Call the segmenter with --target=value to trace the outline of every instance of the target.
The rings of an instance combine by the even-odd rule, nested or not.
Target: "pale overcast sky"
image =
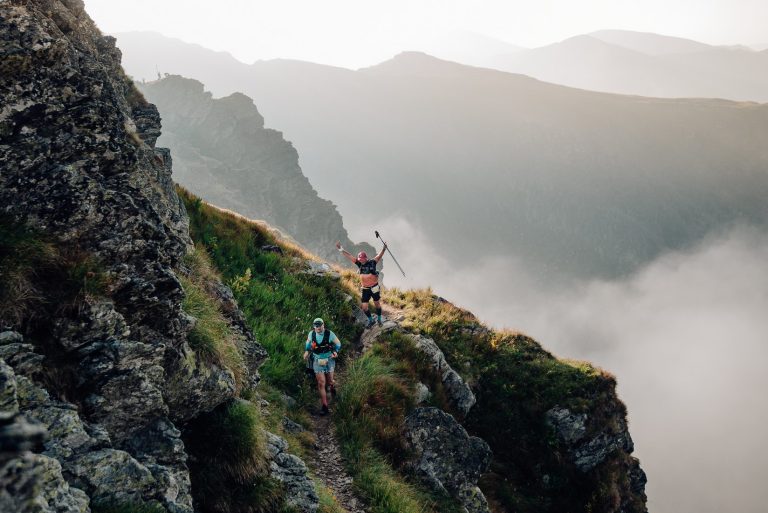
[[[279,57],[299,59],[354,68],[380,62],[403,50],[418,49],[434,38],[456,30],[478,33],[524,47],[537,47],[600,29],[621,29],[651,32],[688,38],[712,44],[768,44],[768,1],[764,0],[462,0],[390,0],[377,2],[354,0],[85,0],[87,10],[104,32],[151,30],[217,50],[227,51],[245,62]]]

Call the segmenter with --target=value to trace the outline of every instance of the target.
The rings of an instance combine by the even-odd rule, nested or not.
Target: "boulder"
[[[433,489],[451,496],[460,501],[467,513],[490,513],[485,497],[477,486],[478,479],[489,467],[492,454],[489,445],[480,438],[469,436],[465,429],[449,414],[435,407],[422,407],[414,409],[405,420],[404,434],[407,447],[412,451],[414,458],[409,464],[415,474]]]
[[[431,398],[432,394],[428,387],[424,384],[419,381],[416,385],[415,396],[416,404],[421,404],[427,402]]]
[[[305,431],[304,427],[289,418],[284,416],[282,420],[282,426],[286,433],[297,434]]]
[[[465,417],[476,402],[476,398],[470,387],[466,384],[460,374],[453,369],[446,361],[444,354],[433,340],[427,337],[420,335],[409,335],[412,339],[418,349],[427,355],[435,372],[440,376],[445,390],[453,406],[459,414]]]
[[[90,512],[88,496],[80,489],[70,486],[62,475],[61,466],[57,460],[38,454],[24,452],[6,462],[0,462],[0,511],[19,513],[85,513]]]
[[[305,463],[299,457],[287,452],[288,444],[286,440],[269,432],[266,432],[267,454],[270,460],[270,469],[272,477],[283,483],[286,489],[286,499],[288,503],[296,508],[302,513],[316,513],[319,507],[319,498],[315,489],[314,484],[308,474],[308,469]]]

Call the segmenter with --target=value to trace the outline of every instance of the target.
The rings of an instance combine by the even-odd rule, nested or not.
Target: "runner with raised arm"
[[[378,263],[382,258],[387,247],[386,242],[381,250],[373,259],[369,259],[367,255],[364,251],[359,252],[356,258],[350,253],[342,248],[341,244],[337,240],[336,247],[342,254],[346,258],[358,267],[361,280],[361,307],[368,319],[368,323],[366,329],[372,327],[377,321],[380,326],[382,323],[382,311],[380,301],[380,286],[378,280],[378,272],[376,268]],[[377,318],[375,322],[369,310],[369,301],[372,297],[376,310]]]

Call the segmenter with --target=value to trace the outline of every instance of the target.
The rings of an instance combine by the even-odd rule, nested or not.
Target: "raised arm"
[[[385,242],[380,252],[376,255],[374,259],[377,263],[380,261],[384,254],[386,249],[387,249],[387,245]]]
[[[356,259],[353,255],[341,247],[340,241],[336,241],[336,247],[343,256],[348,259],[351,263],[355,264],[357,260]]]

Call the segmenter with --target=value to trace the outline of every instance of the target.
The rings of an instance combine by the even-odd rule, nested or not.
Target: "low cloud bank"
[[[516,328],[538,339],[546,348],[561,356],[591,360],[618,375],[620,397],[627,403],[636,452],[648,474],[649,509],[655,513],[719,513],[724,511],[763,513],[768,496],[768,441],[764,436],[768,418],[768,272],[768,235],[755,229],[741,228],[707,241],[690,251],[667,254],[625,280],[542,286],[529,276],[521,262],[512,257],[484,256],[480,247],[476,264],[456,269],[447,256],[436,253],[424,232],[403,218],[392,218],[379,225],[397,238],[387,239],[409,278],[405,280],[391,262],[386,262],[386,284],[407,287],[431,286],[437,294],[469,309],[492,326]]]

